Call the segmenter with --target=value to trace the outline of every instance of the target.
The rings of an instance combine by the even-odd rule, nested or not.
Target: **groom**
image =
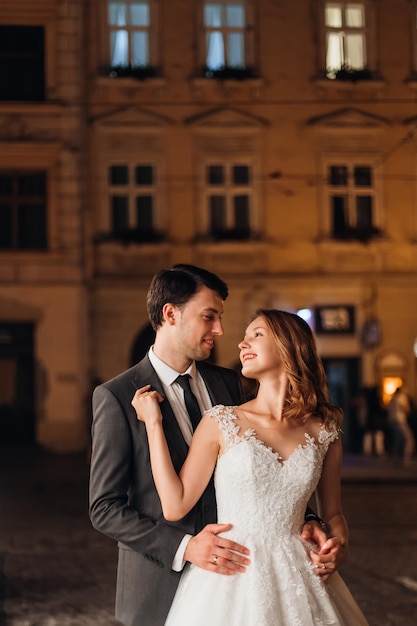
[[[150,321],[156,332],[155,344],[138,364],[95,389],[93,396],[92,454],[90,480],[90,518],[95,528],[118,542],[119,551],[116,596],[116,618],[127,626],[162,626],[171,605],[183,567],[187,562],[222,575],[235,575],[250,566],[250,555],[245,547],[219,535],[231,526],[216,523],[216,507],[213,484],[209,484],[201,499],[191,512],[180,522],[169,523],[164,520],[151,472],[146,431],[143,423],[137,420],[131,401],[135,390],[149,384],[165,398],[161,405],[165,433],[175,468],[179,471],[186,456],[193,431],[185,403],[182,385],[177,379],[179,374],[189,374],[191,389],[196,397],[201,413],[216,404],[237,405],[244,401],[239,377],[235,371],[207,364],[216,337],[223,334],[222,322],[223,302],[228,296],[228,286],[217,276],[203,269],[188,265],[178,265],[154,275],[149,289],[147,302]],[[328,539],[317,523],[310,522],[304,528],[307,534],[321,546]],[[336,549],[331,556],[333,569],[338,555]]]

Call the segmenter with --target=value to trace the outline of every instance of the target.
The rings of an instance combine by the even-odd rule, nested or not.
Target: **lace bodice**
[[[322,427],[317,441],[306,433],[304,445],[299,445],[287,460],[282,460],[279,454],[268,447],[256,436],[256,432],[252,429],[242,432],[236,422],[237,418],[232,407],[217,405],[208,412],[216,421],[223,434],[226,445],[224,453],[219,457],[215,473],[215,482],[219,521],[231,522],[234,526],[234,536],[239,536],[240,527],[246,537],[251,535],[259,541],[260,534],[269,538],[274,535],[283,541],[291,535],[298,534],[303,524],[306,506],[319,481],[324,457],[331,442],[337,439],[339,433],[335,425],[330,431]]]

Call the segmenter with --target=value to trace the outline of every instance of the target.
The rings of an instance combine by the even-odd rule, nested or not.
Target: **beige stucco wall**
[[[175,0],[159,4],[158,47],[162,77],[150,81],[116,80],[98,75],[103,60],[102,3],[15,0],[0,9],[0,23],[45,24],[47,45],[47,102],[35,105],[0,102],[0,167],[43,164],[50,171],[50,218],[51,249],[45,254],[0,254],[0,320],[34,320],[36,325],[37,407],[37,440],[42,446],[61,452],[85,448],[88,437],[90,387],[93,379],[107,380],[127,367],[135,338],[147,322],[145,295],[153,272],[177,262],[196,263],[220,274],[231,288],[224,318],[225,333],[217,345],[218,363],[229,366],[236,362],[237,347],[249,315],[260,305],[294,309],[326,304],[349,304],[356,308],[357,329],[352,336],[317,337],[321,356],[358,357],[362,362],[361,384],[378,383],[377,361],[385,354],[399,353],[406,363],[406,383],[417,400],[415,356],[411,352],[417,333],[417,205],[415,76],[410,78],[412,51],[410,32],[412,3],[402,0],[373,3],[378,31],[372,56],[380,75],[378,80],[361,83],[339,83],[318,78],[319,57],[318,1],[256,2],[255,63],[261,76],[247,81],[213,81],[196,77],[199,25],[195,3]],[[107,164],[116,154],[133,158],[141,154],[157,156],[163,165],[161,222],[168,235],[164,244],[128,245],[95,242],[95,236],[108,226],[107,199],[102,189]],[[211,243],[194,240],[203,228],[199,181],[202,156],[207,153],[224,157],[249,151],[256,161],[256,224],[262,239],[239,243]],[[375,160],[378,183],[378,216],[383,236],[367,243],[334,242],[328,237],[323,157],[336,154],[355,157],[362,154]],[[367,351],[360,342],[361,327],[370,314],[378,316],[382,329],[382,345]]]
[[[2,318],[16,322],[31,322],[34,326],[35,401],[36,411],[35,428],[36,438],[39,444],[49,450],[57,452],[68,452],[82,450],[87,444],[90,417],[88,395],[90,391],[90,335],[87,323],[88,317],[87,305],[88,299],[85,291],[82,287],[48,286],[41,287],[27,285],[24,290],[17,287],[2,288],[0,299],[0,313]]]

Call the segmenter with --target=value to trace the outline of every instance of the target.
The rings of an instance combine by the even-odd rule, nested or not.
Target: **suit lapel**
[[[213,406],[217,404],[233,405],[234,403],[231,393],[223,378],[218,371],[206,367],[204,363],[201,362],[196,364],[198,369],[204,380]]]
[[[184,439],[175,416],[168,401],[164,400],[160,406],[163,416],[163,426],[167,441],[175,468],[178,471],[181,467],[188,451],[188,445]],[[197,362],[197,367],[204,380],[213,406],[217,404],[232,405],[234,404],[233,398],[228,387],[220,373],[215,369],[208,367],[202,362]],[[147,355],[135,368],[134,382],[137,388],[150,384],[152,388],[164,396],[164,390],[160,380],[150,362]]]
[[[176,471],[180,469],[188,451],[188,445],[184,439],[176,418],[168,401],[164,400],[160,405],[161,410],[163,417],[163,426],[168,445]],[[138,388],[150,384],[152,389],[157,391],[164,397],[164,390],[161,382],[150,362],[147,356],[136,366],[134,381]]]

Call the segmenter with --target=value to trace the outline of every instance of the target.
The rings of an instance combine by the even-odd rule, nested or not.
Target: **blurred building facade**
[[[0,439],[34,440],[54,452],[80,450],[88,443],[91,387],[128,367],[149,336],[145,294],[154,271],[178,262],[198,264],[220,274],[231,287],[224,317],[225,334],[216,345],[216,361],[223,366],[236,366],[239,342],[249,317],[259,307],[277,307],[309,315],[328,374],[332,398],[346,409],[345,444],[353,450],[358,443],[353,398],[360,388],[402,383],[416,399],[417,273],[417,1],[409,0],[326,1],[322,0],[148,0],[17,0],[0,5]]]

